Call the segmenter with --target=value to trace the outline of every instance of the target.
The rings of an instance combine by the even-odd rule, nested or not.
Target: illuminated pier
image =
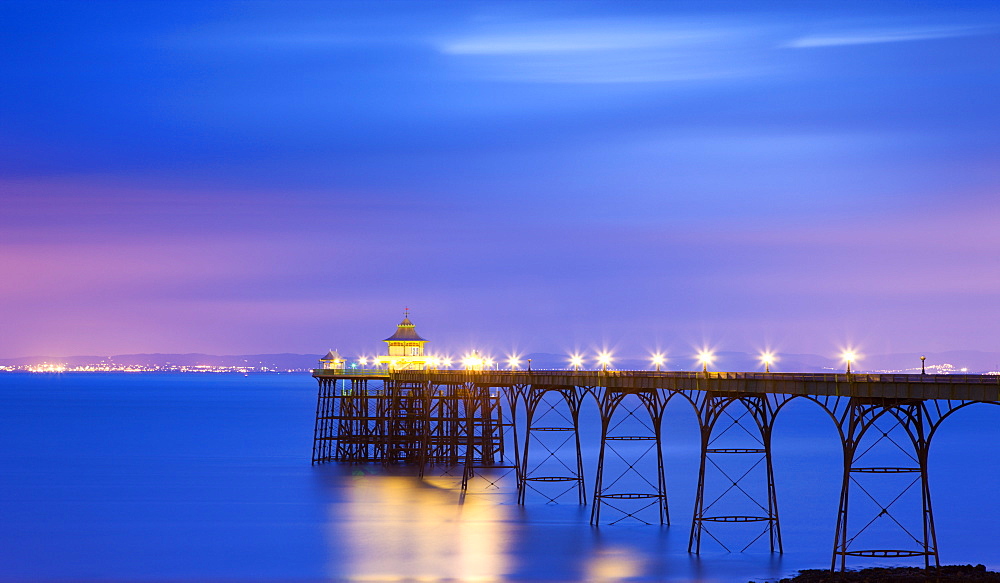
[[[519,503],[529,495],[541,495],[549,502],[571,492],[580,504],[588,503],[580,443],[582,404],[592,399],[599,411],[601,442],[592,498],[592,522],[596,524],[613,512],[616,520],[641,519],[641,512],[654,509],[661,523],[670,523],[662,445],[662,420],[665,407],[675,398],[690,404],[701,429],[701,460],[688,550],[698,554],[705,535],[727,548],[724,532],[738,524],[760,526],[760,534],[750,542],[765,539],[773,552],[782,552],[778,502],[771,460],[771,427],[784,406],[796,399],[812,401],[830,416],[840,434],[844,455],[842,484],[832,557],[832,568],[845,568],[848,557],[923,557],[926,566],[939,564],[927,469],[929,445],[942,422],[954,411],[975,403],[1000,404],[1000,375],[742,373],[736,372],[412,370],[358,371],[319,369],[312,372],[319,383],[313,462],[413,464],[424,470],[439,464],[462,467],[464,488],[473,476],[508,471],[515,475]],[[880,518],[900,526],[898,541],[870,540],[868,528]],[[742,508],[705,493],[708,487],[721,484],[723,493],[739,492]],[[645,489],[630,491],[616,489],[628,472],[641,476]],[[919,508],[896,508],[895,502],[908,492],[919,492]],[[871,495],[876,486],[898,489],[896,496],[880,502]],[[872,504],[858,505],[857,499],[875,501],[874,516],[865,514]],[[620,462],[613,468],[609,456]]]

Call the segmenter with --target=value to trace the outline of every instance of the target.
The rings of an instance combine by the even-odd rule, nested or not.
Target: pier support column
[[[332,452],[334,448],[333,444],[336,439],[334,414],[335,410],[334,395],[336,391],[336,379],[319,378],[318,383],[318,392],[316,413],[314,429],[314,438],[312,454],[312,465],[335,460]]]
[[[549,503],[556,503],[557,499],[575,488],[577,492],[579,504],[586,504],[583,467],[579,428],[579,414],[584,392],[575,387],[556,385],[530,385],[525,392],[525,411],[526,425],[521,467],[522,468],[518,502],[524,504],[527,488],[532,489],[546,497]],[[568,464],[559,455],[560,451],[573,448],[575,455],[575,466]],[[548,489],[542,492],[540,484],[558,485],[563,488],[554,494]]]
[[[367,379],[320,378],[319,385],[312,460],[313,464],[335,461],[362,463],[378,460],[382,458],[381,437],[375,416],[379,406],[369,387]]]
[[[467,492],[469,481],[478,474],[488,481],[488,487],[498,488],[497,483],[503,476],[514,472],[519,496],[523,484],[518,456],[516,425],[516,412],[518,401],[518,389],[513,386],[486,386],[470,383],[465,401],[465,409],[467,416],[467,445],[461,489]],[[513,440],[513,450],[507,446],[507,440]]]
[[[872,399],[850,398],[845,413],[841,418],[844,453],[844,467],[831,570],[846,569],[847,557],[924,557],[924,566],[939,565],[939,561],[927,469],[930,436],[935,424],[929,422],[925,402],[914,399]]]
[[[617,512],[611,525],[630,518],[650,525],[639,513],[651,508],[658,510],[659,524],[669,524],[669,512],[662,451],[661,427],[665,404],[658,389],[622,389],[606,388],[600,397],[599,406],[602,425],[600,451],[596,473],[591,524],[599,524],[602,507],[606,505]],[[607,463],[607,452],[612,452],[612,463]]]
[[[692,400],[698,408],[701,434],[701,459],[688,552],[700,553],[703,533],[729,551],[729,547],[709,530],[709,525],[724,523],[763,523],[763,530],[754,536],[756,529],[752,530],[736,548],[742,552],[766,535],[771,552],[783,552],[772,460],[771,435],[777,406],[770,400],[772,396],[759,394],[704,391],[693,395]]]
[[[465,436],[466,421],[463,406],[463,394],[464,382],[446,383],[428,383],[423,392],[424,406],[426,413],[421,441],[421,451],[419,476],[423,477],[428,466],[442,466],[453,469],[459,467],[464,460]]]
[[[393,379],[385,382],[385,410],[379,419],[382,429],[379,434],[384,452],[383,464],[420,464],[425,457],[428,427],[427,394],[429,388],[427,382],[406,382]]]

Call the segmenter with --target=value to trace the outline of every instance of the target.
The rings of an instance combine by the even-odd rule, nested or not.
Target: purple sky
[[[409,306],[418,330],[438,350],[594,351],[602,346],[637,357],[656,347],[685,359],[703,344],[722,350],[836,354],[849,343],[868,353],[1000,348],[1000,3],[990,2],[904,2],[155,2],[0,2],[0,316],[0,356],[189,352],[375,352]]]

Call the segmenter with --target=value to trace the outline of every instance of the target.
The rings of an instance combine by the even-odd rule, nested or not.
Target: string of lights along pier
[[[572,355],[569,370],[535,370],[511,361],[506,371],[476,352],[464,357],[462,370],[450,370],[451,360],[425,354],[426,339],[420,337],[407,314],[387,342],[388,354],[371,359],[372,368],[358,367],[331,350],[312,373],[319,385],[312,460],[314,464],[331,462],[414,465],[422,477],[429,472],[460,470],[463,490],[475,479],[492,486],[512,481],[520,504],[532,498],[547,502],[566,500],[591,506],[591,524],[633,521],[654,524],[671,524],[663,450],[663,422],[666,405],[677,399],[689,405],[700,429],[700,460],[688,552],[699,553],[708,538],[734,552],[765,543],[773,553],[783,551],[777,491],[772,464],[771,434],[776,418],[789,402],[808,400],[826,412],[839,433],[844,454],[837,518],[830,526],[832,543],[831,569],[845,569],[851,557],[915,558],[927,565],[940,565],[928,475],[928,452],[936,431],[954,411],[973,404],[1000,404],[1000,375],[860,374],[851,371],[854,354],[845,353],[846,370],[835,374],[770,373],[773,355],[763,356],[764,372],[710,372],[711,353],[700,354],[701,372],[662,371],[663,355],[652,356],[653,371],[610,370],[611,354],[598,355],[598,370],[584,370],[581,356]],[[585,467],[581,444],[583,430],[601,433],[596,467]],[[581,427],[581,408],[590,400],[597,406],[599,427]],[[586,476],[592,476],[593,488],[588,490]]]

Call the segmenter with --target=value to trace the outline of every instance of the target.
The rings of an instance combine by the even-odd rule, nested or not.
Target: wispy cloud
[[[583,23],[553,23],[539,30],[490,33],[443,41],[440,46],[440,51],[447,54],[486,55],[589,52],[665,48],[671,47],[676,48],[716,41],[726,35],[726,31],[707,29],[700,30],[672,29],[651,29],[618,24],[610,29],[602,25]]]
[[[783,45],[788,48],[809,48],[904,42],[950,38],[983,34],[989,31],[980,27],[939,27],[935,28],[909,28],[848,31],[836,33],[804,36],[793,40]]]
[[[440,40],[435,44],[440,53],[455,58],[471,74],[489,79],[546,83],[644,83],[721,78],[757,73],[756,68],[747,58],[746,47],[761,46],[752,30],[737,27],[689,22],[618,19],[614,21],[599,20],[508,22],[501,26]]]

